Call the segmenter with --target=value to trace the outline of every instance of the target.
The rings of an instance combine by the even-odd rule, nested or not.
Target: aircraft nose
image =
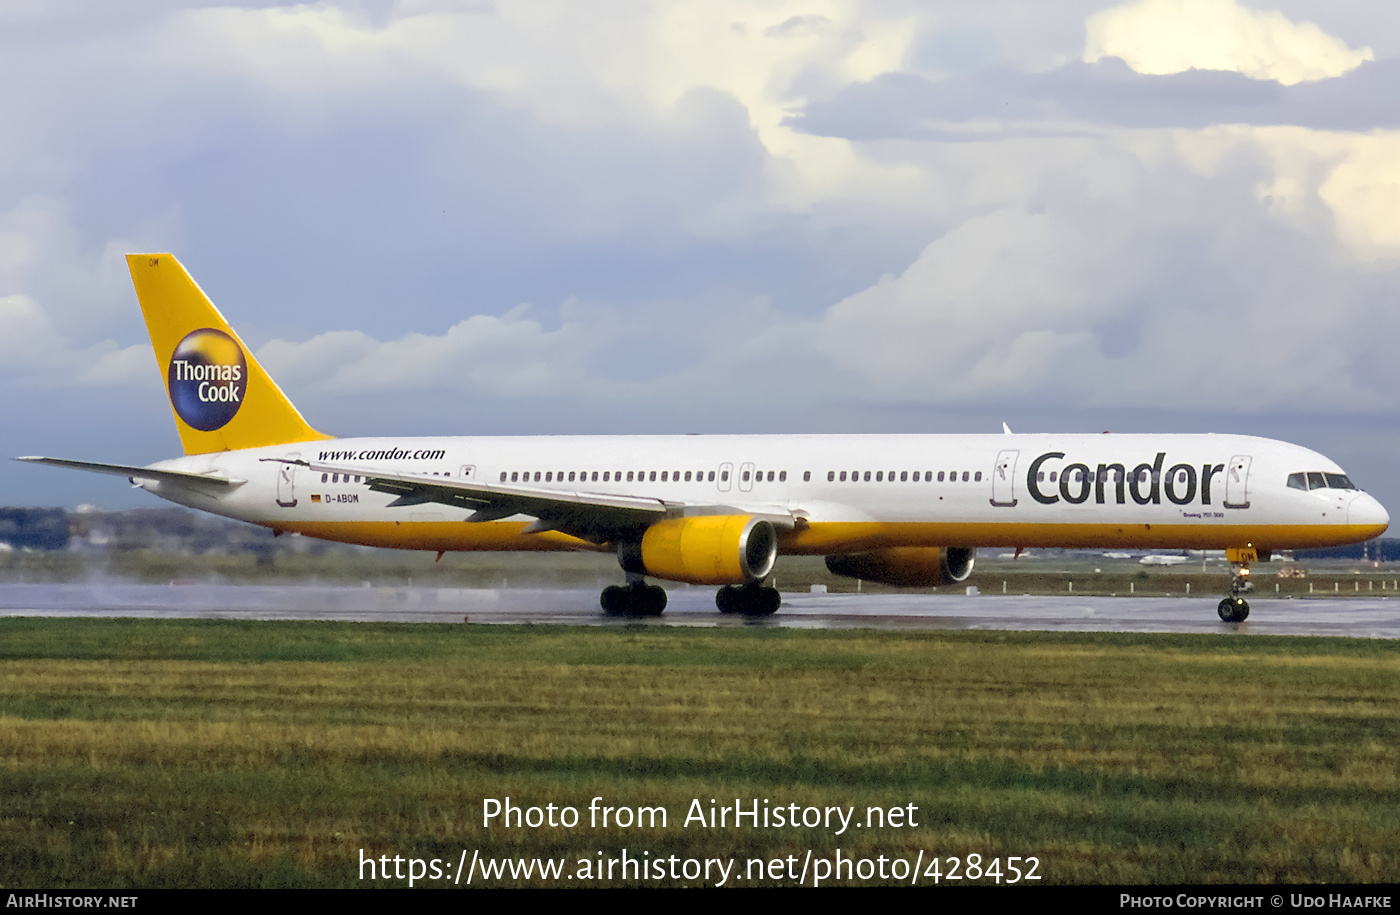
[[[1388,513],[1375,498],[1363,492],[1351,501],[1348,511],[1348,524],[1353,525],[1361,525],[1377,528],[1372,536],[1376,536],[1385,531],[1388,527],[1390,519]]]

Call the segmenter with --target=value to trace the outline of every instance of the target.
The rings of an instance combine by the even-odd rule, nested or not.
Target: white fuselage
[[[1223,548],[1287,549],[1357,542],[1384,532],[1389,517],[1377,501],[1360,490],[1332,486],[1304,489],[1289,486],[1290,474],[1342,474],[1341,468],[1317,452],[1278,441],[1235,435],[1006,434],[1000,435],[567,436],[340,439],[190,456],[154,465],[158,468],[223,475],[247,482],[226,490],[150,480],[139,485],[174,502],[277,529],[340,541],[432,550],[610,549],[551,531],[526,534],[527,517],[465,525],[471,510],[440,504],[389,507],[394,496],[369,491],[358,473],[324,473],[287,461],[551,490],[642,498],[712,512],[791,513],[800,522],[781,536],[782,553],[830,554],[885,546]]]

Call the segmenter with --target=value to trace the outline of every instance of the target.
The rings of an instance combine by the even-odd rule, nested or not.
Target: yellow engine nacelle
[[[889,547],[858,553],[834,555],[826,557],[826,566],[833,574],[903,587],[939,586],[961,582],[969,577],[973,567],[975,551],[971,548],[903,547]]]
[[[738,584],[762,580],[771,572],[777,555],[777,532],[770,521],[746,515],[716,515],[679,518],[656,523],[647,529],[640,544],[640,563],[645,574],[666,580],[707,585]]]

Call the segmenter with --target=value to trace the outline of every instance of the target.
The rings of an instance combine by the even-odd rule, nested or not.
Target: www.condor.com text
[[[1005,885],[1041,880],[1039,858],[1018,856],[990,857],[974,853],[960,856],[935,856],[920,850],[915,857],[897,856],[854,857],[838,848],[833,855],[791,854],[783,857],[698,858],[623,849],[618,853],[599,852],[574,858],[494,857],[463,849],[457,861],[384,855],[368,856],[362,848],[359,855],[359,879],[407,881],[408,885],[465,886],[509,882],[556,883],[580,885],[621,882],[657,882],[703,884],[717,887],[742,882],[787,883],[817,887],[830,882],[872,882],[930,886],[973,883]]]

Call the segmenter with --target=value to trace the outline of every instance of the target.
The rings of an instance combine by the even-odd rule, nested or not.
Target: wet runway
[[[517,623],[589,625],[773,626],[797,628],[955,629],[1114,632],[1200,632],[1400,638],[1400,598],[1251,599],[1251,618],[1243,624],[1220,623],[1214,608],[1218,598],[1123,598],[1119,597],[890,594],[832,594],[784,593],[782,610],[760,621],[720,615],[715,609],[713,588],[668,589],[669,604],[662,618],[633,621],[603,617],[594,590],[387,588],[309,585],[109,584],[0,584],[0,616],[192,618],[430,622]]]

